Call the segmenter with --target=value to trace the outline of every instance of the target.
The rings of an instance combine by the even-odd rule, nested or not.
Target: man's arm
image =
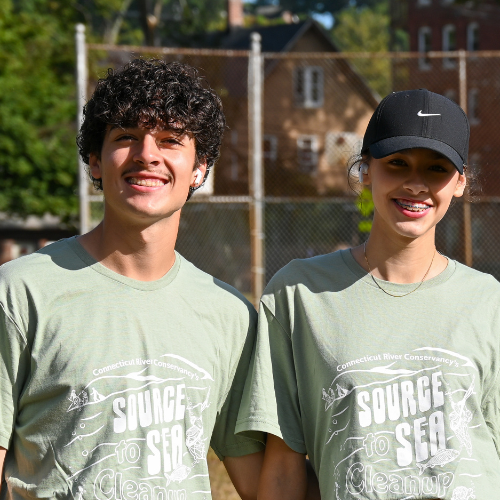
[[[280,438],[269,433],[267,438],[264,462],[259,484],[258,495],[259,500],[276,500],[280,499],[289,500],[305,500],[307,493],[307,475],[306,464],[304,455],[293,450]]]
[[[227,457],[222,461],[235,488],[242,500],[257,500],[257,492],[264,456],[264,451],[262,451],[239,457]]]
[[[3,480],[3,469],[6,452],[7,450],[4,448],[0,447],[0,491],[1,491]]]

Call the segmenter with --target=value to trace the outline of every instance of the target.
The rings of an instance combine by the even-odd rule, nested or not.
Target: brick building
[[[466,109],[471,125],[469,164],[476,168],[480,178],[482,195],[500,196],[500,183],[497,179],[496,167],[500,159],[500,143],[496,125],[500,110],[500,56],[492,57],[484,52],[500,50],[500,3],[494,0],[482,0],[463,2],[451,0],[391,0],[391,20],[393,32],[398,28],[408,32],[410,52],[422,52],[422,57],[394,63],[394,88],[398,89],[423,87],[446,96],[460,103],[460,71],[458,57],[429,57],[424,54],[433,51],[466,51]]]

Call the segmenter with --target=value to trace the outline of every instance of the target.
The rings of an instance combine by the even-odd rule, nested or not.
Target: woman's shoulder
[[[491,274],[472,268],[457,261],[454,261],[456,267],[456,271],[454,274],[454,279],[463,281],[467,289],[475,288],[476,287],[484,291],[487,291],[500,293],[500,282]]]
[[[320,281],[330,281],[347,269],[341,253],[349,250],[340,250],[335,252],[302,259],[295,259],[291,261],[277,272],[270,281],[264,293],[271,293],[284,288],[295,287],[299,285],[306,285]]]

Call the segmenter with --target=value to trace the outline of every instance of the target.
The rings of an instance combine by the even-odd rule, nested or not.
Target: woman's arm
[[[223,462],[230,478],[235,488],[242,500],[257,500],[257,492],[263,461],[264,451],[263,451],[239,457],[226,457]]]
[[[264,461],[258,489],[258,500],[305,500],[307,492],[307,475],[306,464],[304,455],[293,450],[280,438],[268,433]]]

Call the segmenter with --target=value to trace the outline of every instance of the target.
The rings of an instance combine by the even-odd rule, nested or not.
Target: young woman
[[[466,185],[469,126],[464,112],[452,101],[424,89],[392,93],[381,102],[366,129],[359,168],[359,182],[371,189],[375,209],[371,234],[361,246],[310,259],[293,261],[279,272],[268,285],[261,302],[258,337],[254,361],[240,410],[237,432],[262,431],[269,433],[258,499],[292,499],[305,497],[304,454],[308,455],[319,479],[322,498],[330,500],[496,499],[500,482],[500,284],[492,277],[469,268],[440,254],[435,247],[435,230],[454,197],[462,197]]]

